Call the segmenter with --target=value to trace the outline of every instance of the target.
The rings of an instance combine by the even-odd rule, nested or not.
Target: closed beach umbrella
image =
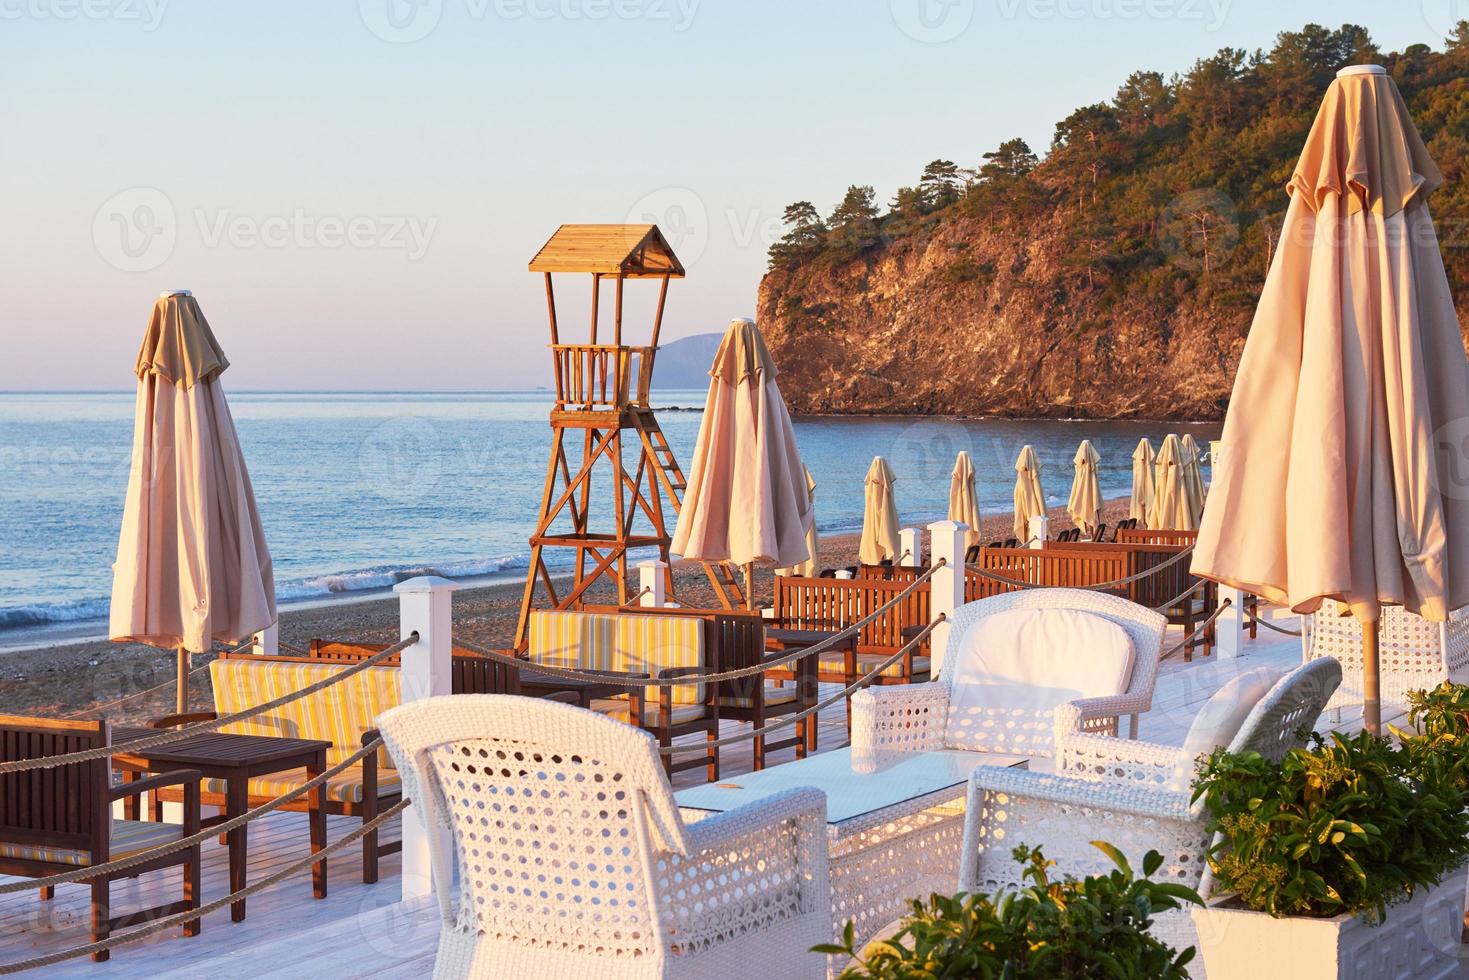
[[[670,549],[685,558],[735,563],[745,568],[747,605],[753,603],[750,587],[752,563],[765,559],[787,567],[808,559],[806,533],[813,519],[811,499],[788,410],[777,388],[775,364],[753,320],[740,318],[731,322],[709,370],[711,381],[684,498]]]
[[[875,565],[886,559],[897,559],[900,545],[899,521],[894,493],[895,476],[882,456],[875,456],[865,477],[865,504],[863,525],[859,548],[859,559],[862,564]]]
[[[959,451],[951,478],[947,516],[949,520],[964,523],[968,529],[966,533],[966,548],[978,545],[980,541],[980,515],[975,484],[975,471],[970,455],[967,451]]]
[[[177,707],[186,711],[189,653],[209,651],[216,640],[234,644],[277,622],[271,558],[263,534],[246,466],[219,376],[229,365],[195,299],[187,290],[162,295],[155,304],[135,369],[138,380],[132,462],[113,580],[109,633],[114,642],[138,641],[179,651]]]
[[[1469,601],[1469,503],[1458,437],[1444,439],[1469,419],[1469,368],[1427,200],[1442,181],[1391,78],[1378,65],[1343,69],[1328,90],[1291,179],[1284,227],[1241,359],[1223,433],[1223,450],[1192,566],[1195,573],[1310,613],[1328,596],[1346,605],[1363,625],[1365,722],[1378,726],[1376,625],[1383,602],[1438,622]],[[1451,450],[1437,459],[1439,441]]]
[[[1149,512],[1148,528],[1153,529],[1192,530],[1198,528],[1184,473],[1184,454],[1181,441],[1177,435],[1171,434],[1164,439],[1155,459],[1154,474],[1154,497]]]
[[[815,577],[819,569],[819,537],[816,522],[814,518],[814,499],[817,485],[807,467],[805,474],[813,518],[806,533],[806,544],[809,557],[805,561],[789,567],[777,569],[777,574],[789,576],[806,577]]]
[[[1143,527],[1149,527],[1150,511],[1154,495],[1154,477],[1155,455],[1148,438],[1144,437],[1139,442],[1132,455],[1132,487],[1129,511],[1129,518],[1135,520]]]
[[[1026,444],[1020,452],[1015,465],[1017,476],[1014,494],[1014,513],[1013,520],[1014,536],[1023,542],[1029,539],[1027,528],[1031,517],[1047,515],[1047,508],[1040,478],[1040,463],[1032,447]]]
[[[1098,476],[1099,455],[1089,440],[1082,440],[1073,461],[1075,469],[1068,505],[1068,512],[1075,524],[1089,537],[1094,534],[1101,521],[1101,513],[1103,504]]]
[[[1205,490],[1203,478],[1200,448],[1192,433],[1183,435],[1181,443],[1184,459],[1184,474],[1185,484],[1196,527],[1201,519],[1205,500]]]

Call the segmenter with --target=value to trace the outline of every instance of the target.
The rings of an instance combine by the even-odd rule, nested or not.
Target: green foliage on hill
[[[1019,138],[1007,140],[968,170],[944,159],[928,164],[915,186],[899,188],[885,212],[878,208],[873,187],[854,184],[826,220],[805,200],[787,208],[788,234],[770,249],[771,269],[791,270],[812,263],[844,263],[906,243],[919,243],[951,218],[977,219],[1021,241],[1044,220],[1063,224],[1067,258],[1055,272],[1057,290],[1093,293],[1104,305],[1123,296],[1168,308],[1195,289],[1213,306],[1227,309],[1253,306],[1277,240],[1287,201],[1284,189],[1323,94],[1339,67],[1367,62],[1383,64],[1396,80],[1446,184],[1430,200],[1448,271],[1462,303],[1469,276],[1469,116],[1469,22],[1462,22],[1440,51],[1421,43],[1395,53],[1381,53],[1364,28],[1347,24],[1334,31],[1314,24],[1281,35],[1268,53],[1225,48],[1172,79],[1150,70],[1131,73],[1110,102],[1081,107],[1059,123],[1043,159]],[[958,282],[985,277],[987,270],[957,254],[946,278]]]

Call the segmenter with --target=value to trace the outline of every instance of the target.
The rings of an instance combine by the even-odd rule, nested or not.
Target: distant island
[[[674,389],[696,389],[701,391],[707,388],[709,383],[709,370],[722,338],[721,333],[709,333],[690,336],[660,344],[655,360],[651,387],[656,391]]]
[[[1146,69],[1129,75],[1110,102],[1081,107],[1057,124],[1049,150],[1041,158],[1021,139],[1006,140],[971,169],[937,159],[881,209],[872,186],[854,185],[828,217],[803,200],[786,208],[787,235],[773,247],[759,296],[758,320],[781,370],[781,389],[793,411],[808,413],[916,413],[1035,417],[1219,419],[1226,406],[1236,365],[1288,203],[1284,189],[1323,94],[1340,66],[1383,63],[1395,78],[1446,182],[1430,202],[1463,327],[1469,307],[1469,184],[1469,22],[1464,22],[1439,52],[1424,43],[1385,55],[1360,26],[1283,32],[1269,53],[1226,48],[1172,79]]]

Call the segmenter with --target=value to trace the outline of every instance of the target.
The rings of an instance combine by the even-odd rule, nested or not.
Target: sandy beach
[[[105,716],[119,722],[133,722],[173,711],[175,653],[139,644],[115,644],[102,639],[0,653],[0,712],[52,716]],[[282,611],[280,637],[284,645],[303,648],[314,638],[358,639],[391,642],[398,638],[398,602],[391,594],[370,600],[329,603]],[[455,594],[455,633],[481,645],[510,646],[523,584],[518,581],[466,588]],[[674,570],[678,595],[692,606],[713,604],[714,595],[699,565],[681,562]],[[856,563],[857,534],[830,535],[821,539],[821,566],[838,567]],[[214,655],[198,655],[191,685],[191,704],[201,709],[212,705],[207,666]],[[1001,512],[984,518],[981,530],[984,540],[1003,539],[1011,535],[1011,515]],[[1108,501],[1103,518],[1110,525],[1127,513],[1125,497]],[[1050,509],[1053,532],[1074,526],[1062,506]],[[756,595],[770,595],[772,568],[757,569]]]

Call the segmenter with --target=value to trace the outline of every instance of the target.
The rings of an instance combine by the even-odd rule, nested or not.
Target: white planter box
[[[1292,980],[1335,978],[1342,980],[1435,980],[1469,976],[1469,947],[1461,944],[1469,868],[1462,868],[1448,875],[1438,887],[1417,894],[1411,902],[1390,906],[1384,923],[1374,926],[1347,914],[1326,920],[1300,917],[1273,918],[1264,913],[1213,905],[1191,911],[1198,934],[1198,955],[1211,980],[1263,980],[1270,977],[1288,977]]]

